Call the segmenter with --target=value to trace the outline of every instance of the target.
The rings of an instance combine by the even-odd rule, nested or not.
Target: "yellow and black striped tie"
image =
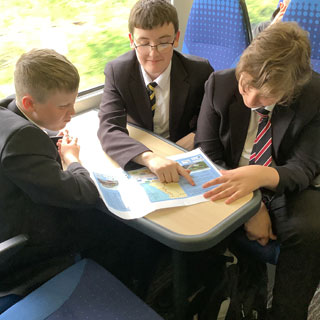
[[[147,91],[149,96],[151,108],[152,113],[153,117],[155,112],[156,107],[156,103],[155,88],[157,85],[157,83],[156,82],[152,82],[147,85]]]

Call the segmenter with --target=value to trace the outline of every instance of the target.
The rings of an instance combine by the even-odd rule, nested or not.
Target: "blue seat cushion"
[[[14,294],[11,294],[0,298],[0,314],[19,301],[22,297]]]
[[[34,320],[62,320],[106,319],[129,320],[160,320],[162,318],[136,296],[118,280],[101,266],[90,260],[84,259],[60,273],[33,292],[0,315],[0,320],[19,320],[23,319]]]

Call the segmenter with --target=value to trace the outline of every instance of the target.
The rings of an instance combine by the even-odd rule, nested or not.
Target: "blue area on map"
[[[196,185],[194,186],[190,185],[184,177],[180,177],[179,184],[182,189],[186,195],[185,197],[175,198],[174,199],[170,198],[168,194],[153,186],[149,184],[149,182],[142,183],[141,185],[146,192],[151,202],[155,202],[171,200],[181,199],[194,196],[201,195],[206,191],[215,188],[216,186],[204,189],[202,186],[204,183],[209,181],[220,176],[220,174],[213,168],[211,164],[206,161],[202,156],[197,156],[176,161],[181,165],[192,164],[197,162],[202,161],[206,163],[208,167],[203,169],[191,172],[191,175]]]
[[[108,204],[109,205],[113,208],[120,211],[129,211],[129,210],[124,204],[120,195],[119,191],[115,190],[110,190],[102,187],[102,189],[101,191]]]
[[[170,198],[168,194],[155,187],[152,186],[148,183],[143,183],[142,186],[146,192],[151,202],[155,202],[162,201],[170,200]]]
[[[99,181],[98,178],[104,180],[108,179],[104,176],[104,175],[93,172],[94,177],[97,183],[99,189],[102,195],[102,198],[104,198],[107,204],[111,207],[119,211],[129,211],[129,209],[125,206],[123,202],[120,194],[116,187],[112,188],[108,188],[103,186]]]

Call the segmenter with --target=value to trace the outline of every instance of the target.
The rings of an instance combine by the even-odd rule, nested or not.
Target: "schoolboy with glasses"
[[[162,157],[154,153],[144,145],[129,137],[126,127],[127,121],[154,132],[188,149],[192,149],[195,129],[200,106],[204,91],[204,84],[213,69],[207,60],[198,57],[186,56],[174,50],[178,45],[180,33],[177,13],[175,7],[165,0],[138,0],[130,12],[128,25],[131,51],[108,63],[105,68],[105,85],[99,112],[100,124],[98,135],[104,151],[124,168],[132,161],[146,166],[157,175],[161,182],[177,182],[182,175],[190,184],[194,182],[187,171],[175,162]]]
[[[98,134],[103,150],[117,162],[123,168],[127,168],[131,161],[148,167],[163,182],[177,182],[182,175],[192,185],[193,181],[189,172],[175,162],[154,153],[144,145],[128,136],[126,126],[128,121],[141,127],[152,131],[188,149],[193,149],[193,138],[204,90],[205,81],[213,71],[212,65],[205,59],[198,57],[184,55],[175,50],[178,46],[180,34],[177,12],[174,6],[164,0],[138,0],[131,10],[128,23],[130,45],[132,50],[124,54],[107,64],[104,71],[105,75],[105,85],[99,112],[100,123]],[[138,281],[138,289],[134,291],[142,298],[149,285],[152,272],[161,265],[158,260],[165,255],[170,256],[170,252],[167,247],[141,234],[137,234],[133,236],[123,235],[132,246],[132,250],[126,250],[126,256],[132,255],[132,267],[137,266],[134,276]],[[153,84],[152,90],[149,85]]]

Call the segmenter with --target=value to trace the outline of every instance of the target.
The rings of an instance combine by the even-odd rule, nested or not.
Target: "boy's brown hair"
[[[156,27],[171,23],[173,24],[176,34],[179,29],[179,25],[177,12],[175,7],[166,0],[138,0],[132,8],[130,14],[128,24],[129,31],[133,36],[134,28],[139,28],[147,30],[150,30]]]
[[[75,66],[64,56],[51,49],[34,49],[22,55],[17,62],[14,74],[14,80],[16,95],[16,99],[18,103],[21,101],[22,97],[28,94],[41,103],[45,102],[48,97],[48,95],[57,91],[72,92],[78,90],[80,79],[79,74]]]
[[[279,104],[289,104],[299,93],[302,87],[311,79],[312,71],[310,59],[311,50],[307,32],[305,31],[294,22],[277,22],[260,33],[252,42],[242,55],[236,69],[236,76],[238,81],[242,72],[249,74],[252,79],[243,85],[249,87],[253,87],[260,90],[265,97],[276,97]]]

